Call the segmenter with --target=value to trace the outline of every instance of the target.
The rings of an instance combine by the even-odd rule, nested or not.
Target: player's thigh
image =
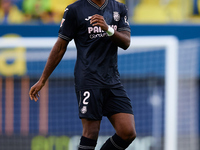
[[[135,124],[134,116],[133,114],[125,113],[119,113],[115,114],[109,117],[109,119],[111,123],[115,129],[117,134],[122,138],[126,140],[132,140],[136,137],[136,133]]]

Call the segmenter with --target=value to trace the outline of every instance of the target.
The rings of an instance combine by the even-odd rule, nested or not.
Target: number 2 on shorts
[[[86,98],[83,99],[83,103],[84,105],[88,105],[89,102],[86,100],[89,99],[90,95],[90,92],[89,91],[85,91],[83,94],[83,96]]]

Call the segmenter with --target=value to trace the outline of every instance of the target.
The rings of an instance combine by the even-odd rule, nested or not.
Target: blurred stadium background
[[[137,137],[128,150],[199,150],[200,128],[199,94],[200,64],[199,60],[200,52],[200,0],[120,0],[120,2],[125,3],[129,10],[129,20],[132,32],[132,38],[131,47],[126,51],[119,50],[119,69],[122,81],[132,101],[136,124]],[[64,8],[76,0],[0,0],[0,115],[0,150],[75,150],[79,142],[79,138],[82,130],[81,123],[78,117],[78,109],[74,89],[73,70],[76,57],[76,51],[72,41],[62,61],[51,76],[48,81],[44,89],[40,93],[41,97],[38,102],[30,101],[28,94],[29,88],[37,81],[41,74],[50,51],[57,37],[60,23]],[[97,148],[110,136],[113,135],[114,131],[108,120],[103,118]]]

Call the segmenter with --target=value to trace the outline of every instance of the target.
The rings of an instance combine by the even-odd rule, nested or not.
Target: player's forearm
[[[126,31],[120,31],[122,32],[115,31],[114,35],[112,37],[111,35],[111,40],[115,43],[120,47],[125,50],[130,46],[130,32]]]
[[[53,54],[56,54],[52,51],[50,54],[46,64],[43,72],[41,77],[39,81],[43,83],[44,84],[51,74],[58,64],[60,62],[61,58],[59,59],[54,57],[59,57]]]
[[[61,60],[66,50],[67,45],[68,44],[59,42],[59,39],[55,44],[53,48],[52,49],[46,64],[43,72],[41,76],[39,81],[43,83],[44,85],[46,81],[54,70]]]

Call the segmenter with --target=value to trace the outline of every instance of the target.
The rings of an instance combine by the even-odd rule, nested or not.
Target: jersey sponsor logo
[[[61,22],[60,26],[61,28],[65,20],[64,17]]]
[[[108,36],[107,33],[100,33],[98,34],[91,34],[89,35],[90,39],[94,39],[99,37],[99,38],[103,37],[107,37]]]
[[[100,28],[102,27],[96,26],[92,27],[88,27],[88,32],[90,39],[94,39],[100,37],[107,37],[107,33]],[[117,30],[117,25],[111,25],[111,27],[115,30]]]
[[[84,19],[87,21],[89,21],[90,20],[92,16],[87,16],[89,17]]]
[[[118,22],[120,20],[120,16],[119,12],[113,12],[113,16],[114,20]]]
[[[89,34],[94,33],[98,33],[105,32],[100,28],[102,27],[95,26],[93,27],[88,27],[88,32]]]
[[[97,26],[93,26],[95,27],[88,27],[88,32],[89,34],[94,33],[99,33],[106,32],[102,30],[101,27]],[[117,30],[117,25],[111,25],[111,27],[115,30]]]

